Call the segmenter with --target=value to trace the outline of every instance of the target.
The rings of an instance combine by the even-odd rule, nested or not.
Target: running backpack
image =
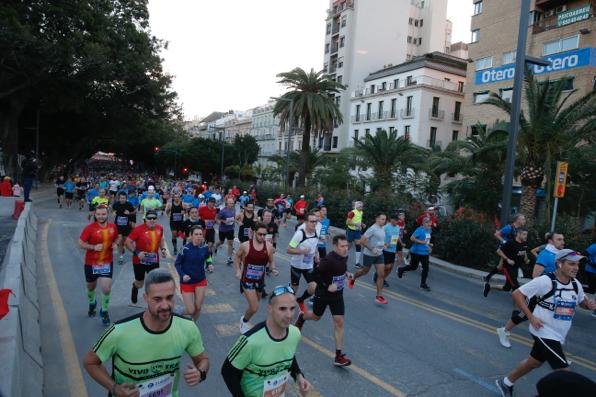
[[[546,302],[546,300],[555,295],[557,291],[569,290],[565,288],[557,288],[557,282],[555,274],[551,273],[545,274],[550,278],[552,285],[551,290],[547,293],[541,297],[537,297],[537,305],[538,305],[550,311],[554,311],[554,303],[550,302]],[[576,279],[572,279],[571,281],[574,292],[578,295],[579,289]]]
[[[318,239],[318,237],[316,231],[315,232],[314,236],[308,237],[307,237],[304,229],[301,229],[302,234],[302,238],[298,245],[300,245],[300,244],[308,239],[313,238]]]

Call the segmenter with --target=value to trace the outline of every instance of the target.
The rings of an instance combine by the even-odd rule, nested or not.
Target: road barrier
[[[9,244],[0,275],[0,289],[11,289],[15,295],[9,296],[9,307],[10,311],[0,322],[0,395],[14,397],[41,397],[43,385],[43,368],[41,350],[37,277],[36,245],[37,233],[37,217],[31,210],[31,203],[26,203],[25,207],[19,218],[13,237]]]

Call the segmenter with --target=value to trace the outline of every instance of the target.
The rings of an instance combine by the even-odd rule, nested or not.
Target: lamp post
[[[286,151],[285,174],[284,187],[285,191],[290,181],[289,174],[290,142],[292,138],[293,127],[294,121],[294,101],[292,98],[288,99],[289,98],[275,97],[269,97],[277,101],[282,101],[289,102],[290,106],[289,113],[288,139],[288,143]]]

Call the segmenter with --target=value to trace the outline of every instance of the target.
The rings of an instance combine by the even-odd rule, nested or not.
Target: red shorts
[[[194,293],[196,287],[204,287],[208,285],[208,283],[207,279],[205,279],[197,283],[191,284],[180,284],[180,289],[182,293]]]

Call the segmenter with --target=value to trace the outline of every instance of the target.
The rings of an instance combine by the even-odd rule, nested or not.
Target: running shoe
[[[335,356],[334,363],[335,366],[347,366],[351,365],[351,360],[348,359],[345,354],[340,354]]]
[[[299,309],[301,313],[305,313],[306,312],[306,308],[304,303],[305,302],[301,301],[299,302],[298,303]]]
[[[245,322],[243,316],[241,316],[240,323],[240,333],[243,334],[249,331],[251,328],[248,322]]]
[[[363,267],[362,266],[360,263],[356,263],[355,266],[355,267],[359,269]]]
[[[233,262],[232,258],[229,257],[226,264],[229,266],[230,266],[234,263]]]
[[[88,312],[88,316],[91,317],[95,317],[96,315],[96,310],[97,302],[95,301],[94,303],[90,304],[89,305]]]
[[[131,302],[134,304],[136,304],[138,300],[138,289],[134,283],[132,284],[131,295]]]
[[[510,335],[510,331],[509,333],[504,327],[501,327],[496,329],[499,341],[502,346],[506,348],[511,348],[511,344],[509,339]]]
[[[503,397],[513,397],[513,386],[509,386],[505,385],[503,379],[496,379],[495,383],[502,396]]]
[[[381,296],[377,296],[376,295],[375,300],[378,302],[384,305],[387,305],[388,303],[388,301]]]
[[[268,297],[269,295],[264,288],[261,293],[261,297],[264,299]]]
[[[401,279],[403,276],[404,270],[403,272],[403,267],[400,267],[397,269],[398,277],[399,278]]]
[[[110,323],[110,318],[108,312],[100,309],[100,315],[102,322],[102,323],[104,326],[108,326]]]
[[[424,284],[420,285],[420,288],[428,292],[432,291],[431,290],[431,289],[427,284]]]
[[[300,313],[294,325],[301,331],[304,324],[305,320],[304,321],[303,313]]]
[[[483,293],[484,297],[487,297],[491,289],[491,287],[489,283],[487,282],[485,282],[483,290]]]

